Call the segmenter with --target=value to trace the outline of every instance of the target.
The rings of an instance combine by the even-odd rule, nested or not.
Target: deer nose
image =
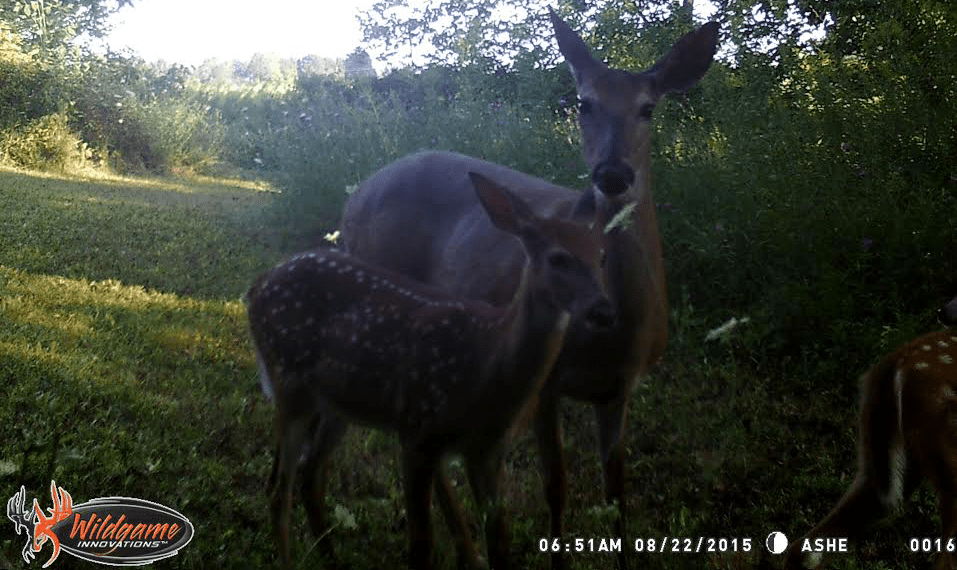
[[[605,161],[597,165],[594,169],[592,175],[592,179],[595,186],[606,195],[615,196],[624,192],[635,182],[635,176],[634,171],[627,165],[617,160],[615,161]]]
[[[609,328],[613,326],[616,319],[616,315],[612,304],[606,299],[601,299],[593,304],[589,309],[585,316],[588,322],[593,326],[597,328]]]

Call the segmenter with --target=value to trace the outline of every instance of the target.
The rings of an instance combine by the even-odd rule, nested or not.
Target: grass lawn
[[[276,193],[252,184],[225,180],[79,179],[8,170],[0,170],[0,379],[0,488],[6,500],[22,485],[47,508],[51,478],[71,493],[76,503],[111,495],[144,498],[179,510],[195,524],[196,536],[177,556],[155,565],[172,568],[255,568],[276,566],[264,490],[272,455],[272,406],[259,391],[241,296],[256,274],[313,239],[293,233],[268,212]],[[705,322],[680,295],[680,284],[673,282],[671,338],[665,361],[639,386],[630,409],[628,479],[630,521],[621,547],[632,550],[636,539],[701,536],[731,539],[751,538],[751,553],[635,555],[639,568],[748,568],[780,561],[764,554],[764,540],[773,529],[798,537],[829,510],[853,477],[857,365],[832,378],[821,373],[841,366],[802,362],[774,365],[745,358],[734,343],[705,343],[705,332],[721,323]],[[335,562],[326,560],[307,533],[302,509],[295,511],[293,556],[301,568],[402,568],[406,554],[405,521],[397,472],[398,449],[393,436],[354,428],[334,460],[329,501],[339,525],[326,537],[335,550]],[[567,541],[595,539],[584,546],[600,550],[612,536],[613,510],[604,505],[590,409],[568,402],[563,409],[571,491],[566,519]],[[923,489],[899,516],[877,526],[835,561],[838,569],[921,568],[929,556],[907,552],[907,538],[940,535],[935,498]],[[517,568],[547,568],[547,557],[538,550],[547,528],[536,451],[527,437],[518,442],[509,459],[506,497],[511,510],[512,552]],[[19,555],[24,543],[9,521],[0,524],[0,567],[24,567]],[[605,552],[570,553],[573,568],[614,568],[614,557]],[[436,512],[438,567],[453,568],[450,541]],[[91,567],[62,553],[56,568]],[[52,550],[47,546],[31,567],[44,563]],[[464,484],[459,467],[452,472]]]

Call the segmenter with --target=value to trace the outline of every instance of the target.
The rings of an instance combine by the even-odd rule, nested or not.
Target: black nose
[[[616,317],[614,309],[611,303],[606,299],[602,299],[591,306],[585,317],[589,323],[598,328],[610,328],[615,322]]]
[[[605,161],[595,167],[592,174],[592,179],[595,186],[605,194],[611,196],[616,196],[626,191],[635,182],[635,175],[633,170],[625,164],[619,161]]]

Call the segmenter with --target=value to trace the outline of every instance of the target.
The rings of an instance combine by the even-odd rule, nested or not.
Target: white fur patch
[[[897,435],[890,444],[889,457],[889,471],[890,479],[887,494],[882,498],[882,502],[889,508],[896,508],[901,502],[903,498],[903,489],[904,475],[906,468],[906,456],[902,436]]]
[[[256,352],[257,367],[259,372],[261,388],[268,399],[273,400],[275,396],[271,380],[264,362],[258,350]]]
[[[888,444],[889,472],[889,486],[881,500],[887,507],[894,508],[903,500],[903,482],[906,465],[906,457],[903,436],[903,416],[902,397],[906,378],[904,372],[898,368],[894,378],[894,387],[896,403],[897,421],[897,430],[892,439]]]

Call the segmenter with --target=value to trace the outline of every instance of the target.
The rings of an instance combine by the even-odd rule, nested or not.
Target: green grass
[[[249,184],[209,179],[176,180],[82,179],[0,169],[0,376],[6,389],[0,404],[0,490],[11,496],[21,483],[47,507],[50,478],[69,491],[77,502],[110,495],[138,497],[165,504],[185,514],[196,527],[195,539],[174,558],[156,565],[171,568],[251,568],[276,566],[264,489],[272,456],[272,405],[260,394],[240,296],[256,274],[289,252],[317,239],[288,232],[281,220],[265,216],[277,195]],[[623,546],[630,549],[637,538],[692,537],[752,538],[751,553],[640,555],[633,565],[642,568],[751,568],[767,562],[762,544],[772,529],[797,537],[827,512],[853,477],[857,366],[794,359],[780,365],[753,358],[762,347],[750,344],[747,326],[730,341],[705,342],[706,331],[721,324],[697,314],[673,276],[671,339],[665,360],[636,390],[629,413],[627,485],[630,520]],[[329,501],[340,523],[326,538],[336,550],[336,568],[402,568],[407,547],[394,437],[355,428],[335,455]],[[591,411],[566,401],[563,419],[571,489],[566,520],[567,540],[612,538],[613,512],[604,506]],[[537,548],[547,529],[537,454],[528,436],[510,453],[505,497],[510,508],[513,558],[517,568],[547,568],[547,558]],[[925,489],[896,517],[873,528],[834,568],[920,568],[928,557],[906,552],[906,538],[940,534],[934,498]],[[299,568],[323,567],[325,561],[307,531],[300,508],[294,514],[294,556]],[[0,523],[0,555],[17,568],[23,540]],[[599,553],[569,554],[573,568],[614,568],[614,557]],[[453,568],[450,541],[436,512],[438,568]],[[88,567],[62,553],[56,568]],[[452,473],[467,495],[460,468]],[[49,558],[49,546],[37,559]]]

